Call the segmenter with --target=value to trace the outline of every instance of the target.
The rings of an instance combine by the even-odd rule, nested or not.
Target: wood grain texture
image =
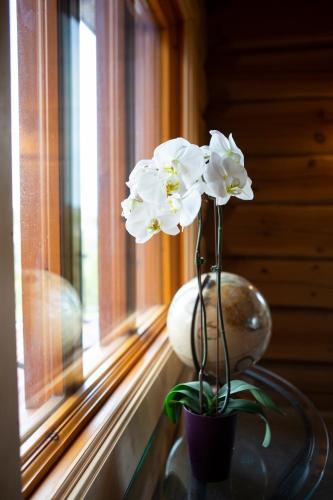
[[[314,48],[304,48],[291,50],[267,51],[230,51],[221,43],[210,53],[212,61],[208,63],[209,72],[208,81],[210,100],[214,102],[222,98],[230,101],[257,100],[316,98],[333,98],[333,48],[329,46],[318,50]],[[220,61],[219,65],[215,64],[216,59]]]
[[[223,2],[207,0],[207,78],[208,104],[206,115],[208,129],[219,129],[226,133],[232,132],[236,141],[245,153],[246,167],[253,182],[255,201],[251,203],[232,201],[225,210],[224,243],[225,268],[249,278],[264,294],[271,306],[273,321],[273,336],[265,358],[273,362],[270,368],[279,372],[306,393],[323,409],[333,409],[333,327],[333,294],[331,285],[333,257],[333,190],[332,186],[333,154],[333,39],[331,25],[333,6],[328,0],[319,0],[316,4],[299,0],[268,3],[263,0]],[[212,226],[212,214],[209,210],[205,237],[211,263],[214,245]]]
[[[333,258],[333,205],[321,206],[294,206],[269,204],[264,206],[244,202],[231,204],[225,211],[224,233],[225,237],[224,248],[225,256],[272,256],[280,258],[292,257]]]
[[[232,259],[224,261],[224,270],[234,272],[243,276],[260,289],[271,306],[313,307],[333,309],[333,261],[294,260],[240,259]]]
[[[301,0],[270,2],[262,0],[257,0],[250,2],[245,2],[241,0],[235,0],[231,2],[222,2],[218,0],[205,0],[208,14],[208,49],[222,43],[231,48],[262,49],[279,47],[288,48],[293,45],[316,45],[332,42],[332,3],[328,0],[319,0],[315,2],[305,2]]]
[[[160,116],[161,96],[161,69],[160,65],[161,41],[158,26],[148,9],[142,9],[141,13],[136,12],[134,18],[134,40],[135,50],[134,73],[134,89],[135,100],[134,104],[135,148],[135,163],[143,158],[150,158],[155,147],[159,144],[161,137],[161,120]],[[136,265],[136,309],[142,311],[152,305],[162,303],[162,289],[163,285],[162,278],[162,238],[159,234],[143,245],[136,245],[135,251]],[[155,276],[161,277],[158,281]]]
[[[313,156],[304,156],[294,157],[288,156],[276,158],[272,157],[251,157],[246,160],[246,168],[250,177],[254,180],[254,190],[256,203],[261,202],[286,202],[291,204],[302,203],[333,203],[333,156]]]
[[[115,390],[96,417],[89,423],[55,466],[31,498],[41,500],[48,498],[87,498],[95,500],[109,498],[112,491],[112,498],[116,500],[123,498],[149,439],[159,419],[164,396],[165,387],[171,387],[178,381],[184,367],[172,351],[167,339],[166,334],[162,334],[150,348],[142,359]],[[146,486],[149,491],[156,479],[155,470],[152,470]]]
[[[30,438],[25,441],[21,451],[22,457],[22,490],[25,497],[30,495],[37,485],[45,476],[62,454],[103,406],[109,397],[131,370],[141,363],[144,355],[151,345],[159,344],[159,335],[165,324],[166,309],[162,307],[157,311],[152,324],[148,321],[141,333],[128,338],[115,353],[106,360],[85,382],[72,396],[67,398],[64,404],[59,407],[35,432]]]
[[[283,155],[324,154],[333,153],[333,100],[323,99],[314,99],[312,100],[299,100],[285,101],[282,106],[280,101],[262,102],[254,102],[238,104],[229,104],[225,102],[210,102],[207,112],[207,122],[210,128],[215,128],[229,134],[232,130],[235,140],[248,155],[270,156]]]
[[[279,308],[273,307],[271,310],[273,323],[272,336],[268,349],[265,354],[264,358],[272,360],[285,360],[291,362],[296,359],[306,362],[316,362],[333,363],[333,311],[304,308],[293,308],[289,307]]]
[[[113,328],[123,320],[127,313],[126,294],[126,240],[124,224],[120,224],[121,216],[121,202],[125,197],[125,182],[126,178],[125,169],[125,91],[124,85],[125,77],[125,43],[123,27],[124,21],[124,4],[118,0],[111,3],[105,2],[99,2],[99,9],[100,15],[96,17],[97,76],[98,157],[98,250],[99,316],[100,338],[105,339]],[[113,61],[112,65],[104,63],[106,61]]]
[[[60,293],[60,283],[55,283],[56,275],[60,275],[60,227],[59,138],[58,83],[57,2],[53,0],[42,6],[35,0],[28,2],[18,2],[17,8],[18,38],[18,54],[20,159],[20,218],[21,242],[22,294],[25,399],[27,408],[38,407],[54,394],[61,394],[63,389],[61,381],[52,393],[49,389],[50,382],[62,371],[62,351],[61,318],[53,309],[54,320],[48,306],[48,297],[52,294],[58,298]],[[30,25],[28,30],[26,22],[27,11],[29,13]]]

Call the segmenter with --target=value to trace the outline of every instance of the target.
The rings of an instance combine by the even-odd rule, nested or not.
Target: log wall
[[[283,374],[311,396],[321,409],[333,409],[333,28],[333,5],[327,1],[288,1],[275,2],[230,0],[232,1],[206,1],[207,29],[207,104],[206,117],[207,129],[218,129],[227,134],[232,132],[237,143],[245,153],[248,173],[253,180],[255,199],[251,202],[233,200],[225,210],[224,245],[224,268],[248,278],[263,292],[271,307],[273,319],[273,337],[265,358],[267,364]],[[211,257],[214,249],[213,236],[208,224],[206,232],[206,244]]]

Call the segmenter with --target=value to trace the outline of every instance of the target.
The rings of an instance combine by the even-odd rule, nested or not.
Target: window
[[[155,146],[162,141],[179,133],[178,104],[179,54],[177,21],[172,22],[171,6],[165,14],[160,3],[141,0],[47,0],[10,0],[11,35],[13,199],[16,307],[17,355],[24,491],[29,493],[82,428],[87,418],[95,413],[112,389],[142,354],[164,323],[166,301],[176,283],[177,268],[171,280],[167,274],[171,254],[178,249],[176,239],[171,243],[167,237],[159,236],[140,247],[125,233],[120,204],[126,195],[125,181],[135,162],[144,157],[150,157]]]

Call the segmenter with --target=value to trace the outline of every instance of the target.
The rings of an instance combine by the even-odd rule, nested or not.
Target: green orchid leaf
[[[233,394],[244,391],[249,391],[256,400],[263,406],[278,413],[283,415],[285,414],[273,400],[262,390],[253,385],[241,380],[232,380],[231,383],[231,389],[230,393]],[[219,400],[223,400],[227,392],[227,387],[225,384],[219,391]]]
[[[171,391],[186,388],[195,391],[199,393],[200,389],[200,382],[198,381],[191,381],[193,382],[188,382],[179,384],[172,388]],[[209,383],[205,381],[203,381],[203,391],[205,395],[211,398],[214,397],[214,393]]]
[[[264,421],[265,425],[265,433],[264,438],[262,444],[263,447],[268,447],[270,443],[271,439],[271,432],[269,424],[266,416],[261,407],[257,402],[251,401],[244,399],[230,399],[225,413],[226,415],[235,413],[236,412],[243,412],[257,415]]]
[[[182,407],[185,406],[190,410],[195,413],[200,413],[200,409],[199,404],[198,402],[192,399],[189,399],[185,397],[178,400],[173,400],[169,401],[170,417],[169,417],[175,424],[178,420],[181,412]]]
[[[285,415],[285,412],[262,390],[257,388],[250,391],[254,398],[263,406],[282,415]]]
[[[170,402],[167,408],[165,407],[164,409],[165,413],[170,420],[174,423],[176,423],[179,419],[181,412],[182,408],[182,404],[178,401],[173,401],[172,404]]]
[[[178,417],[175,413],[175,402],[179,401],[178,406],[186,401],[186,405],[195,412],[199,413],[200,407],[199,401],[200,395],[200,384],[198,381],[188,382],[179,384],[175,386],[170,390],[165,399],[163,404],[165,413],[174,423]],[[210,385],[204,381],[203,384],[203,404],[205,413],[210,414],[214,394]]]
[[[200,414],[200,406],[198,401],[191,400],[187,398],[184,398],[180,400],[181,405],[184,406],[190,410],[195,413]]]
[[[170,407],[170,402],[173,401],[179,401],[185,398],[189,401],[191,405],[199,405],[199,400],[197,396],[191,391],[186,389],[180,389],[176,390],[173,390],[169,392],[164,401],[164,410],[167,416],[172,419],[172,413],[173,411],[171,405]]]
[[[200,389],[200,384],[198,381],[182,383],[173,387],[169,392],[166,397],[164,401],[164,407],[165,413],[169,416],[171,410],[167,407],[170,400],[178,400],[185,395],[185,396],[196,400],[199,405]],[[212,398],[215,396],[211,387],[207,382],[203,382],[203,401],[205,409],[209,410],[211,408]]]

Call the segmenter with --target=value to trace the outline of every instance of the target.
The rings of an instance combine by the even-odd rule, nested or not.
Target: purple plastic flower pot
[[[195,478],[203,482],[219,482],[227,479],[229,475],[232,456],[237,419],[237,415],[226,416],[222,415],[215,417],[195,414],[185,408],[184,407],[185,427],[192,472]]]

